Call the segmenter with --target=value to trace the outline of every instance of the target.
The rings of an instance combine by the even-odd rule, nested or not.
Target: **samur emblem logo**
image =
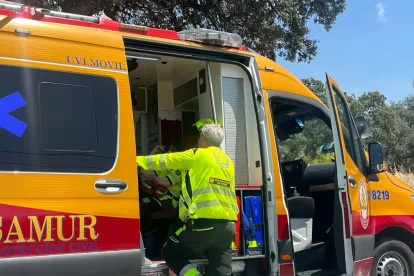
[[[360,212],[360,219],[363,229],[367,229],[369,222],[369,201],[367,189],[365,184],[363,180],[360,180],[359,185],[359,192]]]

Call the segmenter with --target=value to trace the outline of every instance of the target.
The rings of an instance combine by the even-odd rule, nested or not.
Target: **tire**
[[[404,243],[398,240],[388,240],[383,242],[375,248],[374,253],[374,259],[371,274],[371,276],[383,276],[387,275],[402,276],[410,276],[414,275],[414,254],[410,248]]]

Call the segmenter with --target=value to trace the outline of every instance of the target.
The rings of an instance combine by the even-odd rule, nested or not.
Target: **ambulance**
[[[135,156],[148,154],[157,145],[169,146],[174,143],[185,149],[197,146],[197,133],[192,126],[200,118],[211,118],[222,125],[225,135],[222,147],[234,161],[236,172],[236,190],[240,212],[233,248],[232,275],[376,275],[414,275],[414,190],[386,171],[386,157],[382,145],[376,141],[364,148],[362,141],[372,133],[363,117],[353,117],[340,87],[330,76],[326,75],[328,107],[296,77],[279,65],[244,46],[241,37],[235,34],[203,29],[196,29],[179,32],[126,24],[102,18],[64,13],[2,1],[0,8],[0,275],[79,276],[108,276],[169,275],[169,269],[160,256],[160,249],[166,240],[169,226],[176,218],[174,211],[164,210],[141,217],[139,204],[142,193]],[[191,259],[200,271],[205,271],[207,260],[200,254]]]

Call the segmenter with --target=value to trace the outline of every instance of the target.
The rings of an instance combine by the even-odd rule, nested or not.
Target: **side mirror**
[[[361,138],[361,139],[365,139],[371,136],[372,136],[372,131],[367,120],[362,116],[357,116],[359,117],[354,118],[355,125],[358,133]]]
[[[373,143],[369,143],[368,147],[369,157],[369,166],[370,172],[374,173],[378,173],[382,172],[386,170],[386,165],[384,164],[385,160],[385,154],[383,145],[378,142],[371,142]]]

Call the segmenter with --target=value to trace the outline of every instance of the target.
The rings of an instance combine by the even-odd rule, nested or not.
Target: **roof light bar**
[[[239,48],[239,50],[242,46],[242,38],[236,34],[207,29],[201,28],[194,29],[182,31],[178,33],[181,39],[187,41],[199,42],[201,43],[222,46],[226,47]]]
[[[22,11],[22,6],[24,5],[9,2],[7,1],[0,1],[0,9],[11,10],[11,11],[20,12]]]
[[[86,16],[75,14],[62,12],[58,12],[46,9],[40,8],[36,8],[36,15],[49,16],[50,16],[69,19],[85,21],[93,23],[99,23],[99,18],[90,16]]]

